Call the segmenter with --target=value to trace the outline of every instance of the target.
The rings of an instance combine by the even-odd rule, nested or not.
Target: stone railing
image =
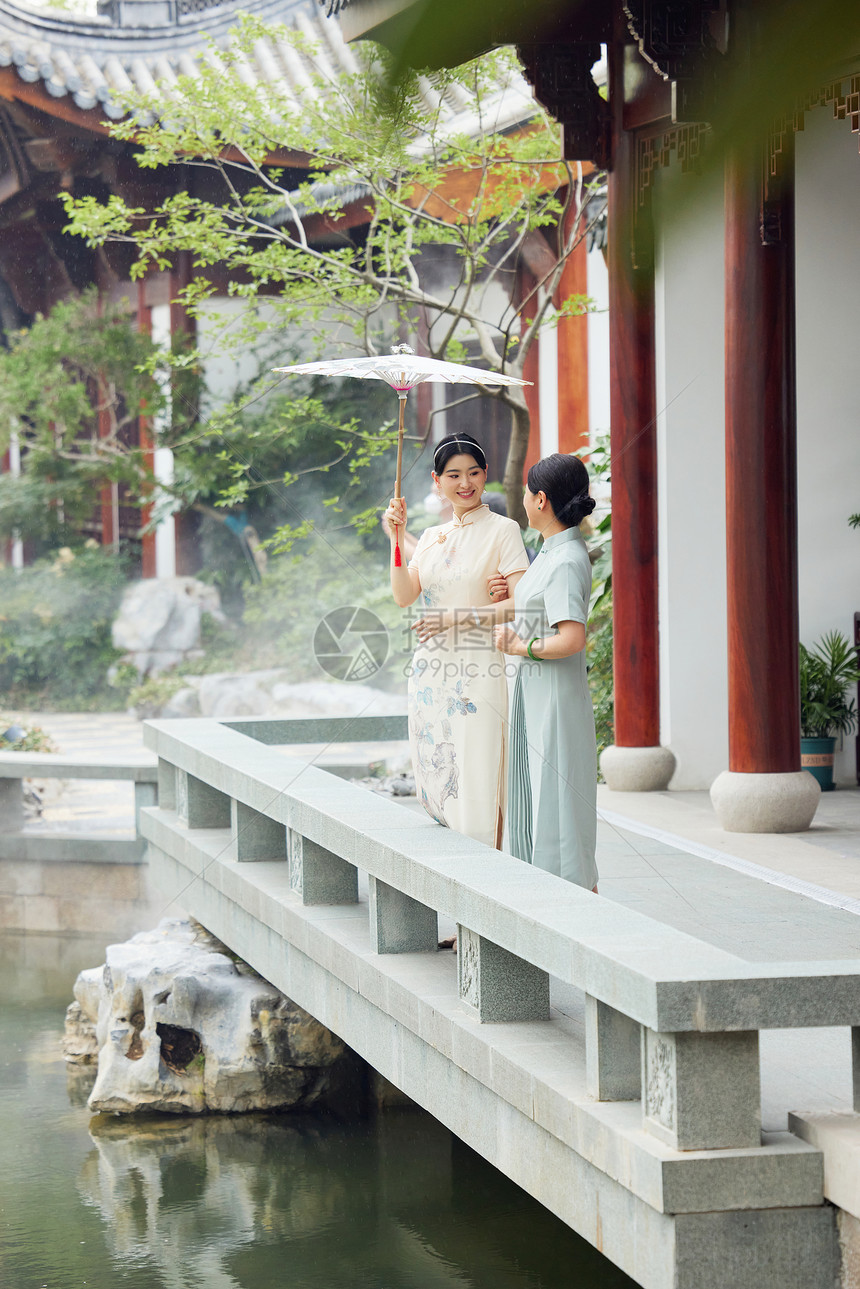
[[[143,812],[143,834],[166,853],[176,850],[177,838],[204,831],[214,846],[208,874],[216,881],[216,860],[234,871],[248,861],[282,861],[288,884],[278,883],[277,901],[308,906],[351,906],[359,903],[359,871],[367,874],[369,946],[374,955],[435,953],[439,912],[458,924],[458,995],[480,1023],[518,1023],[550,1020],[550,978],[583,991],[585,998],[585,1053],[588,1095],[596,1102],[640,1101],[643,1131],[677,1151],[747,1150],[762,1147],[758,1034],[761,1029],[848,1025],[860,1036],[860,962],[754,964],[497,852],[291,756],[273,754],[264,744],[399,736],[404,722],[394,719],[291,722],[189,720],[147,723],[146,742],[158,755],[160,810]],[[860,1086],[855,1040],[855,1090]]]
[[[33,860],[138,863],[143,859],[143,845],[137,833],[140,808],[156,803],[157,761],[146,752],[138,756],[94,758],[47,753],[0,752],[0,860]],[[25,830],[23,780],[28,778],[130,781],[134,783],[134,818],[128,817],[128,835],[120,836],[100,831]]]
[[[65,934],[127,936],[158,919],[158,909],[150,902],[144,844],[136,828],[141,808],[156,803],[156,759],[148,753],[123,759],[71,757],[58,754],[0,752],[0,924],[4,929],[22,932],[56,932]],[[120,831],[83,825],[75,830],[42,824],[26,826],[23,799],[23,780],[28,779],[126,780],[134,783],[134,816],[129,802],[127,826]]]

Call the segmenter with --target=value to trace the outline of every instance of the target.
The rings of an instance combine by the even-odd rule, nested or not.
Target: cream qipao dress
[[[495,651],[491,626],[476,626],[468,610],[491,604],[486,580],[498,572],[504,576],[527,569],[528,561],[518,524],[483,505],[444,525],[431,527],[422,534],[408,568],[418,571],[421,593],[416,609],[460,609],[456,625],[415,648],[408,681],[409,736],[418,796],[428,813],[438,822],[492,846],[500,844],[505,794],[505,736],[508,703],[504,656]]]

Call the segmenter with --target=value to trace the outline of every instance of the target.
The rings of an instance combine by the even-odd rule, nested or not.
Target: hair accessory
[[[527,653],[530,659],[534,661],[543,661],[534,655],[532,651],[532,647],[535,642],[539,639],[539,637],[535,637],[530,640],[527,646]]]
[[[480,445],[467,439],[462,439],[458,436],[454,436],[439,444],[434,451],[434,468],[438,472],[437,465],[439,452],[445,448],[456,445],[465,454],[473,455],[480,466],[483,460],[482,469],[487,469],[486,457]]]

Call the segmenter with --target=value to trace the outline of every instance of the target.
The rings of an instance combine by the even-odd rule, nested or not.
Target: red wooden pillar
[[[609,97],[612,128],[612,160],[608,188],[608,238],[612,523],[615,744],[603,752],[600,765],[609,788],[625,792],[666,789],[675,767],[673,754],[660,746],[659,642],[658,625],[658,532],[653,241],[649,207],[638,207],[635,160],[636,138],[623,128],[623,38],[610,44]]]
[[[804,829],[811,822],[821,792],[812,776],[800,769],[798,635],[793,136],[785,133],[776,174],[777,155],[754,143],[737,145],[726,165],[726,374],[726,431],[728,690],[730,766],[713,784],[711,798],[723,826],[732,831],[778,832]]]
[[[726,446],[730,770],[745,773],[799,771],[799,716],[794,262],[793,139],[788,134],[783,148],[781,181],[765,206],[765,233],[771,244],[763,244],[762,211],[763,150],[753,147],[735,151],[728,162],[726,181]]]
[[[563,453],[573,453],[587,448],[589,443],[588,387],[588,323],[586,315],[561,318],[557,331],[558,357],[558,450]],[[581,238],[564,265],[556,302],[557,306],[573,295],[587,295],[587,252],[585,237]],[[575,220],[575,210],[567,214],[567,232]]]

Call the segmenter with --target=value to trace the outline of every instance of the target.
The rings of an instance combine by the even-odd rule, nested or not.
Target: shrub
[[[589,681],[594,709],[598,756],[605,748],[614,742],[613,628],[611,591],[601,598],[600,610],[590,618],[586,645]]]
[[[56,752],[57,748],[49,736],[42,728],[37,726],[21,725],[17,721],[13,723],[23,731],[22,736],[13,741],[0,740],[0,751],[48,753]],[[4,718],[0,717],[0,732],[6,723]]]
[[[125,691],[106,686],[106,671],[121,656],[111,643],[111,626],[125,583],[125,569],[121,558],[92,544],[75,550],[64,546],[53,559],[44,559],[22,570],[0,569],[0,688],[7,702],[18,707],[66,710],[125,707]]]
[[[314,654],[314,634],[321,619],[333,609],[349,605],[371,609],[389,631],[389,655],[384,667],[367,682],[378,687],[404,688],[404,668],[414,646],[405,611],[394,605],[390,590],[387,555],[368,550],[354,534],[342,532],[327,538],[317,536],[307,554],[271,558],[264,581],[247,589],[244,614],[236,643],[227,651],[216,650],[207,656],[207,669],[251,670],[261,668],[285,668],[294,682],[327,679]]]

